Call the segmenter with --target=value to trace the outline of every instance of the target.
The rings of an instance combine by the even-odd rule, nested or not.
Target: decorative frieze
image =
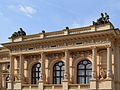
[[[49,59],[47,60],[59,59],[63,58],[65,55],[64,53],[51,53],[53,54],[48,54],[45,56]]]

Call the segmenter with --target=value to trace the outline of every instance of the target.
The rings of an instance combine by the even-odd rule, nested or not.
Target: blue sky
[[[68,26],[71,28],[86,26],[88,26],[92,24],[92,21],[96,21],[96,19],[100,17],[100,13],[103,12],[103,13],[106,12],[110,15],[110,19],[116,28],[120,28],[120,0],[0,0],[0,43],[3,43],[8,41],[8,37],[12,35],[13,32],[18,31],[21,26],[29,36],[29,34],[34,34],[39,33],[43,30],[45,30],[47,32],[61,30]]]

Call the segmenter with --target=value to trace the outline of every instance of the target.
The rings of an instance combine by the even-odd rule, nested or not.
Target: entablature
[[[38,53],[44,51],[44,52],[59,51],[67,49],[72,50],[76,49],[80,49],[91,48],[93,46],[99,47],[103,47],[107,45],[111,45],[111,41],[110,41],[107,39],[99,40],[101,39],[97,40],[90,40],[82,41],[78,43],[78,40],[77,42],[73,42],[69,43],[71,42],[67,43],[67,41],[65,44],[65,42],[61,44],[57,44],[56,46],[52,46],[48,44],[44,45],[33,46],[35,47],[31,48],[28,47],[24,48],[19,47],[18,49],[18,47],[11,49],[11,54],[18,54],[22,53],[23,54]]]

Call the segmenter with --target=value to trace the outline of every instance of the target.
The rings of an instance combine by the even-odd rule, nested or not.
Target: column
[[[96,68],[97,64],[96,62],[97,58],[97,51],[96,47],[93,47],[92,50],[92,61],[93,59],[92,66],[92,80],[96,79],[96,70],[97,66]]]
[[[64,71],[65,69],[64,74],[64,79],[62,83],[63,85],[63,90],[68,90],[68,79],[69,75],[68,77],[69,69],[69,51],[67,50],[65,50],[65,66]]]
[[[107,49],[107,79],[112,79],[112,51],[110,50],[112,50],[110,46],[108,46]]]
[[[40,58],[41,62],[40,60],[41,64],[41,73],[40,80],[43,80],[44,78],[44,62],[45,64],[44,58],[45,60],[44,52],[41,52],[41,60]]]
[[[13,84],[14,78],[14,58],[11,54],[10,57],[10,70],[9,75],[10,77],[9,78],[8,89],[13,90],[14,90],[14,82]]]
[[[24,71],[23,73],[24,66],[24,62],[23,64],[24,61],[23,56],[24,55],[20,54],[19,65],[19,81],[22,81],[23,79],[23,75]]]
[[[44,88],[44,86],[43,85],[45,80],[44,77],[45,79],[44,74],[45,76],[44,69],[45,57],[44,52],[41,52],[41,58],[39,62],[41,62],[41,73],[40,77],[39,84],[38,83],[39,90],[43,90]]]
[[[96,90],[97,88],[97,83],[96,78],[97,74],[96,76],[97,71],[96,73],[97,67],[97,49],[94,45],[92,48],[92,61],[93,59],[92,64],[92,78],[90,82],[90,90]]]
[[[13,81],[14,75],[14,59],[12,55],[10,57],[10,70],[9,75],[10,73],[10,79],[8,80]]]
[[[69,51],[67,50],[65,50],[65,66],[64,79],[67,80],[68,80],[69,66],[69,59],[68,61],[69,57]]]

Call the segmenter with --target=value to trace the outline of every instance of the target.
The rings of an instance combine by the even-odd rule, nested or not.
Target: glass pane
[[[90,64],[89,64],[85,67],[88,69],[92,69],[92,65]]]
[[[60,72],[58,71],[56,71],[56,76],[60,76]]]
[[[84,69],[85,67],[85,66],[81,64],[81,66],[80,64],[78,68],[80,69]]]
[[[63,67],[62,65],[61,70],[64,70],[64,66]]]
[[[59,66],[62,66],[62,62],[61,63],[60,61]]]
[[[36,66],[36,71],[38,71],[38,68]]]
[[[57,78],[56,80],[57,84],[60,84],[60,78]]]
[[[64,76],[64,71],[61,71],[61,76]]]
[[[91,77],[86,77],[86,84],[90,83]]]
[[[90,76],[91,74],[92,76],[92,70],[86,70],[86,75]]]
[[[88,62],[87,61],[83,61],[83,63],[85,66]]]
[[[55,70],[60,70],[60,67],[58,66],[56,66]]]
[[[78,73],[78,75],[85,75],[85,71],[83,70],[79,70]]]
[[[85,78],[84,77],[80,77],[80,84],[84,84],[85,80]]]
[[[40,64],[37,64],[37,67],[40,67]]]
[[[38,73],[36,73],[36,77],[38,77]]]

